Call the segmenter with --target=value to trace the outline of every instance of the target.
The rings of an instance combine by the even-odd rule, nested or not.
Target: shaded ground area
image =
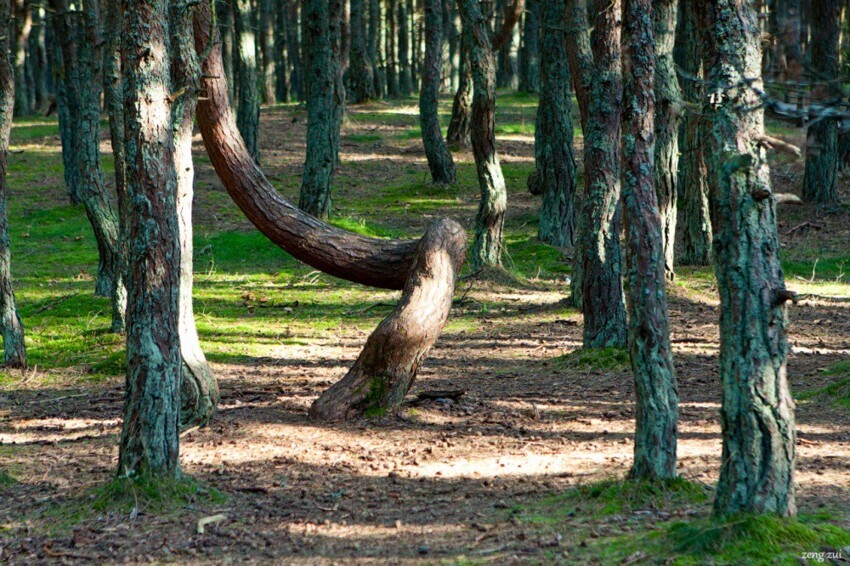
[[[81,210],[65,206],[54,126],[50,122],[17,127],[12,139],[25,153],[11,156],[14,261],[34,369],[0,377],[0,558],[16,562],[93,561],[224,561],[319,563],[640,562],[688,553],[651,546],[673,522],[707,517],[720,458],[717,301],[711,269],[683,269],[671,290],[672,337],[681,398],[680,471],[688,483],[648,494],[618,484],[631,463],[634,410],[632,378],[624,352],[575,353],[581,342],[580,314],[565,306],[569,258],[535,240],[537,200],[525,191],[525,179],[533,167],[533,98],[504,96],[499,111],[499,144],[510,192],[508,265],[519,279],[514,286],[467,278],[459,286],[451,321],[416,381],[407,406],[396,415],[332,426],[308,422],[305,410],[317,395],[346,372],[369,333],[398,296],[328,278],[298,264],[257,235],[224,193],[198,143],[196,309],[203,344],[221,381],[223,403],[212,427],[187,431],[181,439],[182,470],[195,481],[158,500],[134,489],[116,502],[104,487],[114,473],[122,407],[121,338],[108,335],[108,303],[91,295],[95,250]],[[821,211],[800,207],[779,212],[789,286],[801,292],[801,303],[791,308],[789,378],[798,401],[799,500],[804,522],[850,527],[850,408],[820,391],[850,376],[850,285],[844,270],[850,221],[847,210]],[[351,108],[345,132],[334,207],[338,225],[377,236],[415,235],[433,218],[449,214],[471,227],[478,201],[471,154],[458,153],[460,183],[455,187],[430,186],[412,103]],[[261,139],[265,169],[284,195],[297,194],[304,149],[304,110],[291,105],[264,110]],[[780,156],[774,166],[774,181],[787,192],[799,189],[802,163]],[[416,401],[418,391],[464,389],[459,400]],[[824,551],[821,543],[804,539],[793,550]],[[798,132],[779,130],[777,134],[799,143]],[[199,533],[199,519],[214,517]]]

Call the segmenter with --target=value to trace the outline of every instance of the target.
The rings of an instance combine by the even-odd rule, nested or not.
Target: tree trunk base
[[[215,376],[206,360],[193,359],[184,352],[183,359],[183,377],[181,385],[181,395],[180,426],[181,430],[196,426],[205,426],[211,421],[216,411],[220,397],[217,381]]]
[[[378,415],[397,406],[402,402],[426,356],[438,337],[448,317],[459,270],[464,260],[466,249],[466,233],[459,224],[449,219],[441,219],[431,224],[422,238],[400,300],[394,311],[382,321],[368,339],[360,355],[345,377],[327,390],[314,402],[309,411],[310,417],[321,421],[341,421],[365,415]]]

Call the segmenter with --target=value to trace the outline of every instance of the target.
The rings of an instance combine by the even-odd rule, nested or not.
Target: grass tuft
[[[18,482],[14,477],[12,477],[5,469],[0,469],[0,490],[2,490]]]
[[[557,362],[568,368],[600,370],[628,370],[630,367],[630,357],[627,349],[613,347],[612,348],[596,349],[578,349],[557,358]]]

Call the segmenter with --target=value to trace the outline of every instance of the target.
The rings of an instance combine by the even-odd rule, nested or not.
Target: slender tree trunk
[[[386,64],[387,86],[388,97],[395,98],[399,96],[398,59],[396,43],[397,35],[397,8],[398,0],[386,0],[387,9],[386,12]]]
[[[566,7],[567,53],[572,81],[581,117],[582,130],[585,131],[590,101],[591,83],[593,79],[593,55],[590,44],[590,28],[587,11],[587,0],[566,0]]]
[[[287,49],[292,68],[290,79],[291,90],[299,100],[305,100],[305,91],[303,74],[303,70],[306,66],[302,61],[302,50],[301,41],[299,41],[299,7],[301,3],[295,0],[289,0],[289,19],[287,37]]]
[[[823,103],[831,99],[839,99],[841,95],[839,68],[839,58],[841,3],[837,0],[812,0],[811,14],[813,28],[818,31],[813,34],[811,53],[811,80],[814,85],[812,92],[815,101]],[[838,122],[833,119],[823,119],[809,126],[807,134],[806,161],[802,197],[808,203],[835,205],[839,204],[838,185],[839,155],[838,148]]]
[[[403,97],[410,96],[414,89],[412,75],[410,60],[410,35],[406,0],[399,0],[397,4],[398,29],[398,69],[399,95]]]
[[[657,0],[653,3],[654,35],[656,64],[655,69],[655,155],[654,182],[660,214],[666,277],[672,281],[675,274],[674,268],[677,215],[677,183],[679,160],[679,147],[678,142],[681,107],[681,96],[673,56],[673,48],[675,43],[678,0]]]
[[[367,51],[369,59],[372,63],[373,77],[373,88],[375,97],[380,98],[384,96],[385,86],[385,78],[383,75],[382,58],[380,52],[382,28],[381,0],[368,0],[368,20]]]
[[[367,50],[366,35],[366,19],[364,15],[364,0],[351,0],[350,24],[351,28],[351,49],[349,75],[350,94],[353,103],[365,102],[375,97],[374,85],[375,81],[372,61]]]
[[[473,93],[472,65],[470,59],[470,37],[464,28],[461,33],[461,62],[459,72],[459,85],[453,100],[451,116],[447,132],[447,142],[451,147],[462,148],[470,147],[471,139],[471,124]]]
[[[32,110],[31,99],[28,95],[29,85],[26,76],[26,60],[29,38],[32,28],[32,21],[29,0],[14,0],[14,25],[13,30],[14,36],[14,69],[16,86],[15,91],[15,116],[21,116],[30,114]]]
[[[623,177],[623,194],[627,255],[627,264],[629,331],[628,341],[636,391],[636,422],[634,460],[630,476],[636,479],[662,480],[676,478],[676,463],[678,396],[670,343],[666,294],[665,261],[663,250],[664,225],[657,201],[656,188],[657,176],[653,175],[654,157],[658,155],[654,134],[657,130],[654,95],[665,90],[654,85],[654,79],[666,73],[655,68],[656,62],[664,66],[663,55],[656,60],[655,44],[659,43],[664,51],[666,39],[653,36],[653,3],[649,0],[624,0],[624,32]],[[660,11],[668,7],[655,2],[654,7]],[[658,15],[666,18],[670,16],[656,13],[655,25],[658,30]]]
[[[540,79],[541,91],[536,120],[535,139],[536,171],[529,180],[529,185],[536,184],[538,194],[542,194],[538,235],[542,241],[572,252],[574,243],[575,225],[576,171],[573,153],[573,132],[569,67],[567,59],[567,46],[564,5],[557,2],[545,2],[539,7],[540,21],[542,30],[540,40]]]
[[[30,37],[27,60],[31,86],[32,100],[32,107],[35,112],[43,112],[47,108],[50,91],[47,84],[49,64],[46,52],[45,37],[45,29],[46,23],[44,6],[36,5],[31,8],[33,30]]]
[[[497,87],[504,88],[515,89],[517,85],[515,63],[513,56],[514,41],[514,35],[512,32],[503,44],[498,48],[497,63]],[[504,11],[504,6],[509,0],[501,0],[500,5],[501,11]]]
[[[721,305],[720,330],[720,373],[723,386],[721,416],[723,447],[714,510],[719,516],[747,512],[791,515],[795,513],[794,479],[795,437],[793,402],[789,392],[786,373],[787,342],[785,301],[791,296],[785,288],[779,257],[780,247],[776,222],[776,203],[770,191],[770,180],[765,151],[757,139],[764,134],[763,110],[754,88],[761,89],[761,52],[756,15],[749,0],[713,0],[708,2],[705,26],[709,56],[708,81],[713,92],[706,93],[721,102],[712,111],[711,159],[708,170],[717,186],[715,251],[716,269]]]
[[[224,72],[227,79],[228,86],[229,100],[235,104],[236,100],[236,93],[237,79],[234,67],[234,62],[236,59],[233,46],[234,42],[234,10],[230,0],[217,0],[216,6],[217,16],[221,33],[224,65]]]
[[[169,99],[161,94],[170,92],[169,29],[168,3],[163,0],[138,0],[126,11],[123,32],[122,65],[125,81],[125,118],[131,243],[127,344],[127,377],[124,420],[119,451],[119,474],[134,477],[147,475],[179,477],[178,439],[182,364],[179,333],[179,284],[180,260],[179,227],[176,205],[177,180],[175,170],[173,132]]]
[[[579,228],[577,261],[581,263],[580,268],[582,289],[581,304],[584,315],[584,348],[601,348],[626,345],[626,316],[622,290],[619,236],[621,227],[620,192],[620,122],[622,102],[621,36],[620,25],[621,1],[599,3],[595,14],[591,42],[594,60],[594,65],[584,143],[585,191]]]
[[[275,75],[275,61],[273,53],[278,47],[275,42],[272,20],[272,0],[259,0],[257,8],[258,16],[257,43],[261,57],[260,83],[262,87],[262,99],[265,104],[276,104]]]
[[[219,391],[217,381],[202,351],[197,332],[193,310],[193,244],[192,211],[194,176],[192,153],[192,135],[201,75],[200,65],[195,47],[192,13],[184,4],[172,3],[170,13],[172,66],[170,72],[173,92],[184,91],[183,96],[175,99],[171,109],[174,132],[173,136],[174,150],[173,158],[176,175],[175,205],[177,213],[179,247],[180,246],[178,328],[181,355],[183,363],[182,372],[180,422],[181,427],[200,426],[208,424],[216,410],[219,399]]]
[[[259,98],[258,87],[259,77],[258,73],[254,19],[251,0],[237,0],[234,4],[235,39],[238,55],[238,64],[236,72],[237,123],[241,134],[252,156],[259,162]]]
[[[682,147],[678,180],[678,192],[682,198],[680,209],[684,226],[682,232],[682,254],[678,261],[684,265],[709,265],[712,260],[712,229],[710,213],[708,175],[706,167],[704,149],[708,143],[709,122],[703,117],[704,111],[696,112],[684,112],[681,136]],[[705,88],[700,81],[704,74],[703,66],[704,20],[699,4],[682,1],[681,6],[679,33],[677,41],[681,61],[679,65],[687,75],[682,82],[682,94],[685,101],[697,107],[703,106]]]
[[[456,175],[454,161],[443,138],[439,119],[438,98],[439,93],[442,50],[442,0],[425,0],[425,17],[426,51],[419,102],[420,114],[420,122],[424,147],[433,182],[447,184],[456,182]]]
[[[306,84],[308,122],[306,159],[303,173],[299,208],[321,219],[328,219],[332,204],[332,185],[337,156],[339,123],[335,82],[338,72],[338,62],[334,54],[334,38],[327,19],[330,0],[306,0],[303,5],[305,68],[309,78]]]
[[[475,236],[472,254],[472,265],[475,270],[490,266],[500,268],[504,236],[504,223],[507,204],[507,195],[505,183],[495,146],[495,59],[485,19],[478,0],[457,0],[464,25],[464,29],[469,38],[470,60],[474,86],[472,113],[471,139],[481,195],[475,226]]]
[[[540,60],[539,56],[540,46],[540,5],[539,0],[527,0],[527,8],[522,20],[522,39],[519,54],[519,70],[520,74],[518,87],[520,91],[535,94],[539,92],[540,82]]]
[[[4,351],[3,364],[7,367],[27,367],[27,360],[23,325],[17,311],[11,272],[11,254],[7,202],[7,164],[10,137],[15,101],[15,83],[14,68],[11,57],[8,33],[0,34],[0,333],[2,333]],[[12,10],[9,0],[0,0],[0,30],[10,30]]]
[[[273,55],[275,68],[275,91],[276,99],[280,102],[291,102],[291,87],[289,70],[290,62],[290,55],[287,43],[287,39],[289,32],[289,21],[288,14],[289,6],[288,1],[282,0],[274,4],[275,27],[274,32],[274,51]]]
[[[778,39],[779,43],[781,78],[786,84],[785,92],[788,102],[802,103],[801,97],[791,101],[789,94],[797,92],[800,87],[803,76],[804,64],[803,54],[801,46],[801,15],[800,0],[782,0],[779,18],[780,30]]]

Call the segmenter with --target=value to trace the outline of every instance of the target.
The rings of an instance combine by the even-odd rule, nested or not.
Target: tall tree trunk
[[[27,59],[28,71],[30,78],[32,97],[32,107],[35,112],[43,112],[47,108],[50,91],[48,84],[48,75],[49,65],[46,48],[45,29],[46,23],[44,6],[36,5],[31,8],[31,14],[33,25],[33,30],[30,36]]]
[[[397,43],[398,53],[398,69],[399,95],[403,97],[410,96],[413,91],[413,83],[410,59],[410,35],[407,5],[406,0],[398,0],[397,6],[398,28],[398,39]]]
[[[596,8],[591,42],[594,64],[584,142],[585,190],[579,227],[577,260],[581,276],[581,304],[584,317],[584,348],[601,348],[626,345],[626,318],[621,279],[621,255],[619,236],[621,227],[620,190],[620,122],[622,102],[622,78],[620,38],[621,0],[600,3]]]
[[[386,59],[387,93],[388,97],[395,98],[399,96],[398,60],[396,41],[397,39],[397,10],[398,0],[386,0]]]
[[[173,131],[169,99],[161,94],[171,92],[169,50],[169,3],[163,0],[138,0],[126,11],[123,32],[122,65],[125,81],[125,116],[128,190],[130,206],[130,266],[127,344],[127,376],[124,419],[120,444],[118,474],[133,477],[149,475],[179,477],[178,439],[182,364],[179,333],[179,283],[180,261],[179,226],[176,205],[177,182],[175,169]]]
[[[305,99],[304,75],[303,74],[306,66],[302,61],[302,46],[299,40],[299,7],[301,3],[295,0],[289,0],[289,19],[287,31],[287,49],[292,68],[290,79],[291,90],[300,101]]]
[[[776,222],[776,204],[770,190],[769,168],[759,138],[764,135],[763,112],[756,89],[761,89],[761,52],[756,15],[749,0],[713,0],[708,2],[705,26],[709,56],[708,79],[712,92],[706,93],[721,102],[713,109],[709,170],[717,186],[715,252],[716,270],[721,307],[720,326],[720,374],[723,386],[721,416],[723,447],[714,510],[719,516],[747,512],[791,515],[795,513],[794,479],[795,441],[793,402],[789,392],[786,373],[787,342],[785,301],[791,296],[785,288],[779,257],[780,247]]]
[[[260,83],[262,87],[262,101],[267,104],[272,104],[276,103],[275,76],[275,64],[274,51],[279,48],[275,42],[272,20],[272,0],[259,0],[257,8],[258,16],[257,43],[261,57]]]
[[[237,123],[241,134],[253,158],[259,163],[259,112],[258,73],[254,19],[254,13],[251,0],[237,0],[234,4],[235,38],[238,55],[238,64],[236,72]]]
[[[567,60],[565,13],[563,3],[545,1],[539,8],[541,29],[540,44],[540,80],[541,90],[536,119],[535,140],[536,171],[529,180],[530,185],[537,184],[537,194],[542,194],[538,235],[542,241],[572,252],[574,241],[575,225],[576,171],[573,153],[573,133],[569,66]]]
[[[442,50],[442,33],[443,29],[442,14],[442,0],[425,0],[425,20],[426,50],[419,104],[422,136],[426,155],[433,182],[447,184],[456,182],[456,173],[453,159],[443,138],[439,118],[438,97],[439,93]]]
[[[385,86],[385,78],[383,75],[383,61],[381,55],[382,17],[380,0],[368,0],[368,22],[367,45],[367,51],[369,59],[372,63],[373,77],[373,88],[375,97],[380,98],[384,96]]]
[[[32,110],[31,98],[29,94],[30,86],[27,81],[25,65],[30,34],[32,30],[31,7],[29,0],[14,0],[14,43],[13,47],[15,80],[16,84],[15,91],[15,116],[21,116],[30,114]]]
[[[681,96],[673,56],[673,48],[675,44],[678,0],[657,0],[653,3],[652,16],[654,21],[655,63],[655,155],[654,182],[661,219],[662,242],[664,251],[666,277],[672,281],[675,274],[674,266],[677,214],[677,183],[679,160],[679,149],[678,142],[681,107]]]
[[[470,60],[470,36],[464,28],[461,33],[460,48],[461,53],[459,75],[459,85],[453,100],[451,116],[447,132],[447,143],[453,147],[464,148],[469,147],[471,140],[471,122],[473,94],[472,64]]]
[[[813,28],[817,31],[813,35],[811,50],[811,81],[814,86],[812,90],[813,100],[823,103],[831,99],[837,99],[841,96],[839,68],[839,56],[841,4],[838,0],[812,0],[811,16]],[[838,122],[833,119],[823,119],[809,126],[807,134],[806,161],[802,197],[808,203],[835,205],[839,204],[838,185],[839,155],[838,150]]]
[[[11,272],[11,254],[7,202],[7,164],[10,137],[15,101],[15,83],[14,68],[11,57],[8,33],[2,33],[0,37],[0,333],[2,334],[4,351],[3,364],[7,367],[27,367],[27,360],[23,325],[17,311]],[[0,30],[10,30],[12,9],[9,0],[0,0]]]
[[[566,0],[567,53],[572,81],[581,117],[582,128],[583,132],[586,126],[590,97],[591,83],[593,79],[593,56],[590,44],[590,26],[588,18],[586,0]]]
[[[208,424],[216,410],[219,399],[219,391],[217,381],[202,351],[197,332],[193,310],[193,240],[192,213],[194,174],[192,154],[192,137],[197,99],[200,89],[201,70],[195,46],[192,13],[184,4],[171,3],[171,92],[184,92],[183,96],[176,98],[172,104],[173,139],[174,149],[173,160],[176,173],[176,186],[175,205],[177,213],[179,248],[180,246],[178,329],[183,366],[182,370],[180,427],[201,426]]]
[[[496,81],[497,87],[513,89],[517,87],[515,63],[513,58],[514,36],[512,32],[503,44],[498,48]],[[504,5],[510,0],[501,0],[500,7],[504,11]]]
[[[684,113],[681,135],[682,148],[678,179],[678,192],[682,198],[680,209],[684,226],[682,232],[682,254],[678,261],[684,265],[709,265],[712,260],[712,229],[710,213],[708,175],[706,167],[704,149],[708,143],[709,122],[703,117],[704,111]],[[677,43],[681,61],[679,65],[686,74],[682,84],[682,94],[685,101],[699,108],[703,103],[705,90],[699,79],[705,76],[703,67],[704,19],[698,3],[682,1]]]
[[[540,61],[539,57],[540,45],[540,5],[539,0],[528,0],[527,9],[523,16],[522,25],[521,47],[519,53],[519,71],[520,75],[518,87],[520,91],[535,94],[539,92],[540,82]]]
[[[624,0],[624,47],[623,66],[625,73],[623,115],[623,194],[627,255],[627,265],[629,330],[628,341],[636,393],[636,422],[634,460],[630,476],[637,479],[661,480],[676,478],[678,395],[670,345],[663,246],[664,231],[663,218],[658,207],[655,183],[657,176],[653,174],[654,157],[658,155],[653,134],[657,131],[654,94],[665,90],[654,85],[654,79],[667,72],[655,69],[656,61],[664,66],[663,55],[656,60],[655,43],[659,43],[663,52],[669,42],[664,38],[653,38],[652,5],[651,0]],[[670,16],[656,13],[656,30],[659,16],[666,19]],[[660,11],[667,7],[655,2],[655,8]]]
[[[350,4],[351,48],[349,75],[350,95],[353,103],[361,103],[375,98],[373,65],[367,49],[366,37],[366,20],[364,14],[364,0],[351,0]]]
[[[478,0],[457,0],[464,26],[464,33],[469,36],[470,61],[474,85],[472,112],[471,140],[481,194],[479,207],[475,223],[475,236],[472,254],[472,265],[475,270],[489,266],[500,267],[504,236],[504,223],[507,204],[507,195],[505,183],[495,146],[495,59],[485,19]]]
[[[217,16],[221,33],[225,77],[227,78],[229,98],[230,102],[235,104],[236,98],[237,77],[235,73],[234,64],[236,57],[234,54],[234,10],[230,0],[217,0],[216,6]]]
[[[291,87],[289,69],[291,56],[287,44],[287,39],[289,32],[289,3],[285,0],[274,3],[275,28],[274,33],[274,51],[273,56],[275,68],[275,91],[276,99],[280,102],[291,102]]]
[[[327,19],[330,0],[308,0],[303,3],[302,12],[305,58],[305,69],[309,79],[306,83],[306,91],[308,118],[307,149],[299,203],[299,208],[321,219],[327,219],[331,213],[333,176],[337,158],[339,124],[336,91],[336,79],[339,71],[337,59],[334,54],[334,37]]]
[[[779,18],[780,31],[778,40],[779,44],[781,75],[780,79],[786,83],[785,88],[786,99],[790,102],[802,103],[801,97],[796,96],[797,100],[792,100],[789,94],[799,92],[803,78],[804,60],[801,45],[801,11],[800,0],[782,0]]]

